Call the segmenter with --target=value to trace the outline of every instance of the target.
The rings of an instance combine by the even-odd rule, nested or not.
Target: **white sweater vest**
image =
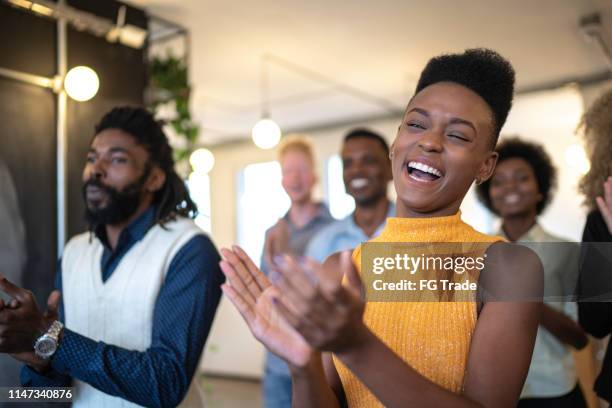
[[[62,258],[62,289],[66,327],[71,330],[94,340],[136,351],[146,351],[151,344],[154,307],[171,261],[176,253],[193,237],[203,233],[191,219],[180,218],[166,224],[165,229],[158,225],[153,226],[141,240],[133,245],[106,282],[102,282],[101,262],[104,247],[97,238],[90,238],[89,232],[73,237],[67,245]],[[74,407],[109,408],[139,406],[128,401],[104,393],[81,381],[75,381]],[[182,407],[202,407],[203,403],[196,380],[192,382],[187,395],[181,404]]]

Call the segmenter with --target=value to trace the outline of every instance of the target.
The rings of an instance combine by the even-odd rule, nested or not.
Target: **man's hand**
[[[44,313],[40,311],[33,296],[32,292],[19,287],[8,281],[4,276],[0,276],[0,290],[12,298],[8,303],[8,308],[5,303],[0,310],[0,352],[20,355],[25,352],[32,352],[35,341],[48,330],[52,323],[57,317],[57,309],[59,302],[59,292],[53,292],[49,298],[48,310]]]
[[[27,365],[34,370],[39,373],[44,373],[49,370],[50,364],[50,360],[46,360],[41,358],[36,355],[34,351],[26,351],[28,352],[14,353],[8,354],[13,358]]]
[[[29,366],[36,371],[40,373],[43,373],[48,370],[50,362],[39,357],[35,353],[32,346],[30,350],[17,353],[10,353],[11,357]],[[47,302],[47,309],[44,314],[44,317],[50,320],[51,322],[59,319],[59,306],[61,298],[61,295],[59,291],[55,290],[50,295]],[[12,299],[8,304],[4,304],[0,299],[0,317],[2,314],[2,309],[17,309],[20,305],[18,299]]]
[[[604,192],[603,197],[596,197],[596,202],[599,209],[607,226],[609,232],[612,234],[612,175],[604,182]]]

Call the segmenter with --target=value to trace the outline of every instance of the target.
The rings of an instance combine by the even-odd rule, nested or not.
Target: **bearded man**
[[[172,150],[160,124],[145,109],[124,107],[114,109],[104,116],[95,129],[83,174],[83,194],[90,231],[72,238],[65,248],[56,280],[56,290],[50,295],[46,312],[41,312],[30,293],[0,276],[0,290],[12,297],[11,301],[0,304],[0,352],[9,353],[26,364],[21,373],[23,386],[48,387],[75,385],[74,406],[101,407],[156,406],[202,406],[194,375],[220,298],[220,288],[223,278],[218,266],[220,258],[212,242],[192,221],[198,210],[175,171]]]

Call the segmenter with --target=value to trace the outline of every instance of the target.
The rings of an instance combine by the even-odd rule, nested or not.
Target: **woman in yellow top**
[[[443,55],[432,59],[422,73],[415,94],[408,105],[391,152],[392,167],[397,197],[397,218],[390,218],[377,242],[485,243],[485,266],[478,279],[487,292],[471,301],[439,302],[373,302],[364,300],[362,283],[348,253],[333,255],[322,265],[284,255],[275,257],[277,275],[270,283],[239,247],[223,250],[222,269],[229,279],[222,289],[242,315],[255,337],[271,351],[287,361],[291,369],[293,384],[293,405],[300,407],[365,407],[382,406],[405,407],[515,407],[530,363],[541,307],[542,273],[540,261],[529,249],[509,244],[480,233],[461,221],[459,206],[472,183],[487,180],[494,170],[497,156],[493,149],[511,106],[515,73],[507,61],[492,50],[472,49],[460,54]],[[353,259],[360,268],[361,247],[355,250]]]

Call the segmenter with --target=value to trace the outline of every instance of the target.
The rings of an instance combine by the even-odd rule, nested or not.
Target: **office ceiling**
[[[611,68],[595,44],[588,43],[579,29],[579,19],[588,13],[602,12],[607,37],[612,45],[612,2],[604,0],[432,0],[428,1],[390,0],[285,1],[263,0],[254,1],[166,0],[131,0],[132,4],[145,8],[151,13],[179,23],[189,29],[191,34],[191,79],[194,89],[192,108],[196,118],[202,125],[202,142],[209,144],[218,144],[249,137],[250,130],[261,114],[261,60],[264,53],[275,57],[269,64],[270,115],[286,130],[305,129],[372,117],[382,117],[402,108],[409,98],[420,71],[431,56],[478,46],[494,48],[511,60],[517,72],[517,87],[524,90],[574,78],[590,77]],[[286,69],[289,63],[307,70],[309,78],[293,69]],[[329,82],[315,80],[317,74]]]

